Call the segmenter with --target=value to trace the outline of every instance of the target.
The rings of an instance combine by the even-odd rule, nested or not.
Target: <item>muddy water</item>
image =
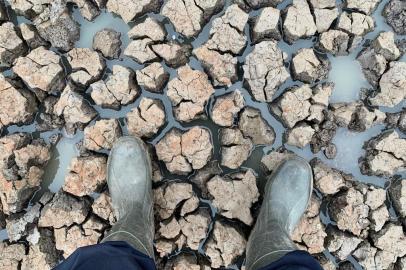
[[[337,158],[328,161],[322,153],[312,154],[309,147],[303,149],[287,146],[288,149],[309,160],[315,157],[319,157],[327,163],[348,173],[352,173],[358,180],[383,186],[387,180],[382,178],[365,176],[361,174],[358,165],[358,158],[364,154],[362,147],[365,141],[378,134],[385,127],[377,126],[361,133],[354,133],[344,129],[339,129],[333,141],[337,146],[338,150]],[[24,132],[30,132],[49,141],[50,136],[61,133],[62,139],[52,148],[53,156],[46,169],[41,192],[48,190],[55,192],[59,190],[63,184],[65,174],[71,159],[79,154],[76,146],[83,138],[83,132],[79,132],[72,137],[67,136],[61,129],[39,134],[35,132],[35,124],[20,127],[14,126],[7,128],[7,133]],[[345,102],[357,100],[361,87],[369,88],[370,86],[363,76],[361,69],[355,58],[362,48],[362,44],[348,56],[335,57],[331,55],[326,55],[331,63],[331,70],[326,81],[334,82],[336,86],[330,102]],[[167,123],[156,137],[151,139],[148,143],[155,144],[173,127],[183,129],[196,125],[203,125],[211,130],[215,147],[214,158],[219,159],[220,155],[218,128],[210,119],[204,119],[181,125],[174,118],[170,102],[166,95],[157,94],[142,90],[140,97],[132,104],[122,107],[120,111],[105,109],[95,106],[100,118],[118,118],[126,134],[125,116],[128,112],[139,104],[141,97],[148,97],[161,100],[164,104],[167,117]],[[248,91],[243,87],[242,78],[243,73],[239,72],[239,81],[228,88],[218,88],[206,108],[208,115],[216,97],[223,95],[237,89],[242,91],[247,105],[259,109],[266,120],[274,129],[276,134],[276,139],[273,145],[266,147],[260,146],[253,150],[249,159],[242,166],[252,168],[259,174],[259,181],[263,180],[263,173],[260,167],[260,160],[264,153],[268,153],[284,144],[283,139],[284,127],[269,111],[268,104],[254,101]],[[111,28],[122,33],[121,37],[123,52],[130,41],[126,34],[134,23],[128,25],[112,14],[103,11],[93,22],[89,22],[82,18],[78,9],[73,8],[73,16],[81,25],[81,39],[76,43],[76,47],[91,48],[94,34],[105,27]],[[196,38],[192,40],[185,40],[173,30],[173,26],[162,16],[155,14],[147,14],[164,23],[169,38],[192,44],[194,48],[202,45],[208,38],[213,19],[222,15],[224,10],[213,17],[207,24]],[[376,25],[375,30],[367,35],[365,39],[373,39],[380,31],[392,31],[380,14],[387,0],[383,0],[373,15]],[[309,48],[314,45],[315,39],[297,41],[291,46],[281,40],[278,45],[288,56],[289,61],[296,51],[301,48]],[[114,60],[107,60],[108,74],[114,64],[122,65],[136,70],[142,68],[143,66],[122,55],[120,59]],[[279,96],[287,88],[296,84],[301,84],[290,79],[276,92],[275,96]],[[251,52],[253,48],[248,41],[247,47],[239,59],[239,66],[243,64],[245,56]],[[188,64],[194,68],[202,71],[202,65],[192,56]],[[176,70],[165,66],[171,78],[176,77]],[[405,103],[391,109],[381,108],[385,111],[399,111]],[[278,6],[280,10],[290,4],[292,0],[287,0]],[[7,232],[3,229],[0,233],[0,240],[7,238]],[[165,177],[171,179],[175,178],[163,168]],[[17,23],[27,22],[22,18],[17,16]],[[249,39],[249,29],[248,24],[244,31]],[[250,17],[257,15],[259,11],[251,11]],[[336,2],[341,6],[341,0]],[[224,169],[226,173],[231,171]],[[166,94],[166,87],[163,94]],[[406,60],[404,56],[402,61]]]

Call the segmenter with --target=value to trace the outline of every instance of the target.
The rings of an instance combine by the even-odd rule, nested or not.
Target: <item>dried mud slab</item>
[[[222,96],[217,98],[213,106],[211,114],[211,118],[213,122],[220,126],[225,127],[229,127],[233,125],[236,117],[243,107],[245,103],[244,98],[240,90],[236,90],[231,93]]]
[[[95,122],[94,125],[88,126],[84,129],[84,137],[83,146],[87,149],[94,151],[98,151],[102,149],[111,149],[114,143],[122,134],[121,128],[118,119],[106,119],[100,120]]]

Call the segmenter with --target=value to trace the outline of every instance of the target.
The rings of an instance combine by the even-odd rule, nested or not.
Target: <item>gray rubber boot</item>
[[[297,249],[290,236],[306,210],[312,194],[313,182],[312,170],[307,161],[299,157],[295,157],[285,161],[274,170],[273,174],[269,177],[265,187],[264,198],[259,215],[254,228],[250,236],[247,244],[246,263],[247,269],[254,270],[264,267],[279,259],[288,253]]]
[[[104,238],[102,242],[111,241],[126,241],[136,249],[141,252],[153,258],[154,258],[153,242],[154,236],[153,202],[151,176],[152,172],[150,159],[145,145],[140,139],[133,137],[121,137],[114,145],[111,151],[108,161],[108,185],[110,194],[112,199],[113,209],[118,221],[113,226],[108,235]]]

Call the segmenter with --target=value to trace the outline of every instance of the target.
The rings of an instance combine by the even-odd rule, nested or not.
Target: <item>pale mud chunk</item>
[[[399,214],[402,218],[406,218],[406,179],[400,179],[402,180],[398,180],[392,181],[391,185],[389,189],[389,193],[395,209]]]
[[[34,95],[30,91],[21,88],[12,84],[13,82],[9,80],[2,75],[0,75],[0,130],[4,127],[9,125],[20,124],[26,124],[33,121],[35,114],[37,111],[37,103]]]
[[[369,48],[364,50],[363,50],[357,58],[362,68],[363,73],[365,77],[371,85],[376,86],[378,83],[381,77],[387,69],[387,61],[383,55],[376,53],[373,49]]]
[[[401,53],[397,46],[395,42],[395,36],[393,32],[381,32],[378,36],[374,41],[372,45],[374,49],[375,52],[384,56],[387,61],[392,61],[396,60],[400,57]]]
[[[345,0],[345,4],[346,8],[351,9],[357,10],[362,12],[366,14],[370,14],[374,11],[378,4],[379,4],[380,0]]]
[[[60,191],[53,197],[52,201],[45,205],[41,211],[41,215],[38,224],[39,227],[54,227],[55,229],[60,228],[64,226],[69,226],[75,223],[80,224],[85,220],[90,210],[90,204],[87,198],[83,198],[79,199],[62,191]]]
[[[322,269],[327,270],[336,270],[337,268],[334,262],[328,258],[323,254],[318,254],[320,255],[315,255],[315,257],[319,263],[322,268]]]
[[[113,211],[112,201],[110,196],[107,192],[103,192],[93,203],[91,207],[92,207],[92,212],[99,217],[108,222],[112,225],[116,220],[116,218]]]
[[[377,209],[370,212],[370,214],[369,218],[371,222],[371,228],[375,231],[377,232],[381,230],[387,221],[389,221],[390,217],[389,211],[388,210],[386,206],[381,206],[381,207]]]
[[[261,160],[261,164],[266,168],[264,169],[268,172],[272,172],[275,168],[276,170],[277,166],[286,160],[296,156],[294,153],[289,151],[284,148],[280,148],[275,150],[266,155],[263,156]]]
[[[50,158],[50,146],[46,144],[42,139],[31,141],[29,134],[18,133],[12,135],[6,136],[0,139],[0,197],[3,206],[3,210],[5,214],[15,213],[21,211],[27,204],[34,192],[38,190],[41,184],[45,166]]]
[[[373,138],[364,145],[367,152],[364,158],[364,164],[361,164],[366,168],[361,168],[363,173],[366,173],[376,175],[381,175],[390,176],[399,170],[405,170],[406,152],[406,139],[400,138],[398,133],[395,131],[390,131],[379,135]]]
[[[185,253],[180,253],[179,255],[175,256],[168,260],[164,266],[160,267],[159,268],[159,269],[168,270],[207,270],[211,268],[206,269],[205,266],[202,266],[198,264],[197,259],[194,255]]]
[[[54,241],[54,234],[52,230],[44,228],[38,230],[35,226],[32,232],[27,238],[31,240],[27,256],[24,257],[21,266],[21,270],[38,269],[50,270],[57,266],[59,262],[59,253],[56,249]]]
[[[268,102],[273,101],[273,96],[279,86],[285,82],[289,78],[289,74],[284,65],[284,57],[282,51],[279,49],[276,41],[263,41],[263,42],[256,44],[252,52],[247,57],[243,67],[244,73],[244,78],[255,99],[259,101]]]
[[[13,72],[17,74],[30,88],[40,90],[46,92],[59,92],[65,86],[64,79],[64,69],[61,63],[61,58],[58,54],[43,47],[39,47],[39,48],[32,50],[27,56],[18,58],[14,63]]]
[[[26,254],[26,248],[24,244],[23,243],[9,244],[5,243],[7,242],[4,242],[0,243],[0,254],[2,255],[0,258],[0,267],[1,269],[10,270],[16,270],[20,269],[20,265]]]
[[[130,135],[136,136],[142,138],[150,138],[156,134],[165,123],[165,113],[164,108],[160,100],[155,100],[147,98],[142,98],[138,107],[136,107],[130,111],[127,115],[127,121],[128,131]]]
[[[81,14],[85,19],[89,21],[93,21],[100,13],[100,11],[96,3],[93,2],[95,1],[89,0],[68,0],[68,2],[71,2],[77,5],[79,9]]]
[[[317,32],[317,28],[310,10],[308,3],[304,0],[293,0],[293,4],[287,7],[288,8],[284,11],[285,17],[283,23],[284,36],[287,42],[291,44],[297,40],[303,38],[307,38],[312,36]]]
[[[366,232],[370,225],[370,221],[368,218],[369,212],[369,208],[364,202],[364,197],[361,192],[354,188],[351,188],[346,191],[334,197],[330,203],[329,212],[331,219],[336,222],[338,228],[343,231],[347,231],[352,233],[356,236],[364,237]]]
[[[313,83],[320,80],[326,78],[329,70],[329,60],[320,58],[316,55],[313,49],[302,48],[293,56],[292,61],[292,65],[293,79],[301,81],[307,83]]]
[[[63,252],[63,257],[66,258],[68,257],[75,251],[79,248],[97,244],[102,234],[96,230],[85,230],[83,231],[81,227],[77,225],[70,227],[64,227],[54,230],[55,236],[55,243],[57,249]]]
[[[320,201],[313,195],[312,195],[310,203],[304,215],[301,219],[299,223],[291,236],[293,241],[294,241],[298,244],[303,246],[309,253],[314,254],[323,252],[324,248],[324,241],[327,235],[325,231],[325,226],[321,222],[319,215],[320,209]]]
[[[275,133],[272,127],[263,119],[260,111],[250,107],[246,107],[240,115],[239,124],[238,126],[242,133],[244,137],[251,139],[253,144],[262,145],[272,145],[275,140]]]
[[[328,235],[326,239],[326,249],[340,260],[344,260],[353,253],[353,252],[363,240],[348,233],[340,231],[336,229],[330,228],[332,229],[327,231]]]
[[[194,196],[185,201],[181,208],[180,215],[180,216],[184,216],[187,214],[194,212],[198,207],[200,203],[200,201],[198,197],[196,196]]]
[[[67,7],[60,1],[51,1],[51,5],[50,10],[35,18],[34,23],[38,31],[42,38],[51,43],[52,47],[60,49],[64,51],[68,51],[74,48],[74,44],[79,40],[80,36],[80,27],[78,23],[73,19],[71,14]]]
[[[316,8],[319,9],[332,8],[336,7],[336,1],[334,0],[310,0],[311,7],[312,6],[315,10]]]
[[[150,62],[152,62],[158,60],[158,56],[152,51],[151,46],[152,45],[154,41],[151,39],[147,37],[148,38],[139,39],[131,41],[124,51],[124,55],[130,57],[140,64],[144,64]]]
[[[242,10],[235,4],[228,7],[225,13],[222,17],[217,18],[213,20],[211,29],[210,30],[210,36],[209,40],[205,44],[209,50],[217,51],[223,53],[230,53],[234,55],[241,54],[246,45],[247,41],[247,37],[243,34],[244,27],[248,20],[249,15]]]
[[[192,185],[188,183],[184,183],[172,182],[167,185],[161,186],[158,188],[153,190],[154,196],[155,210],[161,219],[166,219],[170,217],[174,212],[181,202],[185,201],[193,197],[194,193],[192,189]]]
[[[244,137],[240,129],[234,128],[235,129],[229,128],[224,128],[226,129],[221,129],[220,134],[222,148],[221,146],[221,165],[227,167],[231,169],[236,169],[240,167],[243,162],[247,160],[250,154],[253,147],[253,142],[249,139]]]
[[[127,34],[130,39],[142,39],[147,37],[148,38],[154,41],[164,41],[167,34],[167,33],[165,29],[161,23],[152,18],[148,17],[142,22],[138,23],[130,30],[129,30]]]
[[[375,256],[377,252],[377,248],[373,247],[368,241],[365,241],[360,244],[357,249],[353,252],[353,256],[364,269],[379,269],[377,265],[377,260],[376,262]]]
[[[176,0],[167,0],[161,9],[161,14],[169,19],[174,26],[175,30],[186,37],[192,37],[198,34],[201,30],[205,21],[209,19],[210,16],[222,6],[222,0],[215,0],[203,1],[205,0],[194,1],[186,0],[188,1]]]
[[[386,19],[387,23],[392,27],[395,32],[396,33],[400,35],[405,35],[406,33],[406,27],[405,29],[406,21],[406,17],[405,12],[406,8],[406,4],[404,1],[400,0],[391,0],[386,4],[384,9],[383,11],[383,15]]]
[[[253,218],[251,214],[251,208],[254,203],[258,201],[259,195],[258,189],[256,183],[256,178],[254,174],[251,170],[248,170],[244,173],[235,173],[224,177],[216,176],[207,182],[207,187],[209,194],[213,197],[212,202],[214,206],[218,209],[220,215],[232,219],[237,219],[248,225],[252,225],[253,221]]]
[[[100,191],[102,187],[106,185],[107,169],[107,160],[104,156],[100,156],[90,155],[91,156],[73,158],[70,163],[67,174],[66,173],[64,184],[62,188],[66,192],[79,197],[93,194]]]
[[[114,143],[122,134],[121,128],[118,119],[106,119],[100,120],[95,122],[95,124],[91,126],[87,126],[84,130],[84,137],[83,146],[87,149],[94,151],[98,151],[104,149],[108,150],[112,148]]]
[[[219,162],[216,160],[212,160],[214,161],[209,161],[207,165],[201,169],[196,171],[196,172],[190,179],[191,183],[192,182],[200,189],[201,193],[201,197],[204,199],[208,199],[208,192],[206,183],[213,177],[217,175],[221,175],[223,171],[220,167]]]
[[[285,134],[286,142],[287,144],[301,148],[303,148],[310,143],[315,131],[311,126],[305,123],[302,123],[289,130]]]
[[[369,99],[372,105],[379,106],[384,106],[393,107],[400,103],[406,96],[406,63],[394,61],[389,64],[389,69],[382,76],[379,83],[380,92],[376,96]]]
[[[382,206],[383,206],[386,200],[386,190],[381,188],[376,188],[372,186],[371,186],[367,192],[366,195],[365,203],[369,206],[371,210],[376,210]]]
[[[167,96],[168,96],[172,104],[175,116],[179,121],[188,122],[201,117],[204,113],[206,104],[211,96],[214,92],[214,89],[209,80],[207,75],[203,72],[198,70],[194,70],[189,67],[189,65],[185,65],[177,70],[177,77],[171,80],[168,84]]]
[[[162,64],[157,62],[155,62],[151,64],[140,70],[136,70],[136,74],[138,85],[149,91],[160,93],[161,93],[163,89],[169,78],[169,74],[164,68]]]
[[[172,218],[172,219],[168,221],[160,222],[158,232],[160,236],[165,238],[168,239],[172,239],[176,238],[179,234],[181,230],[180,224],[179,223],[176,218]]]
[[[312,96],[312,90],[309,85],[305,84],[299,87],[293,87],[284,93],[280,99],[278,100],[276,105],[271,108],[277,116],[281,119],[285,126],[289,128],[293,128],[298,122],[304,120],[309,116],[311,104],[310,99]]]
[[[209,226],[211,221],[210,215],[205,211],[201,211],[195,214],[191,214],[181,218],[179,221],[180,228],[182,233],[186,238],[186,246],[191,249],[197,251],[201,242],[206,238],[209,230]]]
[[[228,127],[233,125],[236,117],[243,107],[245,103],[244,98],[240,90],[237,89],[231,93],[222,96],[217,98],[214,104],[212,109],[211,116],[213,122],[220,126]]]
[[[189,62],[189,58],[192,50],[192,46],[187,44],[182,44],[173,40],[168,41],[170,42],[160,44],[156,44],[150,45],[155,54],[164,60],[167,65],[173,68],[177,68],[181,66],[185,65]]]
[[[144,15],[149,12],[158,12],[161,4],[160,0],[108,0],[106,6],[108,11],[114,13],[118,15],[127,23],[128,23],[138,17]]]
[[[139,89],[136,83],[134,71],[129,68],[118,65],[114,65],[112,69],[112,74],[104,81],[99,81],[94,83],[90,85],[91,95],[96,104],[101,106],[104,108],[109,108],[117,110],[119,109],[121,105],[127,105],[131,103],[135,100],[139,93]]]
[[[63,118],[59,116],[54,113],[54,107],[56,103],[57,103],[59,98],[55,96],[52,95],[48,95],[42,102],[43,107],[44,109],[40,111],[39,115],[37,115],[36,124],[36,129],[41,132],[46,131],[63,128],[64,124],[65,124]]]
[[[72,73],[70,74],[70,78],[73,82],[81,87],[85,87],[94,82],[99,80],[106,65],[104,60],[99,53],[88,48],[75,48],[67,53],[67,58],[68,62],[72,69]]]
[[[390,223],[385,225],[383,229],[379,232],[372,235],[372,239],[374,246],[386,253],[380,255],[383,257],[389,257],[385,259],[391,258],[391,261],[386,264],[395,263],[397,259],[406,256],[406,237],[404,232],[402,226]]]
[[[37,30],[34,25],[26,23],[23,23],[19,25],[19,26],[21,33],[21,35],[27,44],[31,49],[35,49],[42,46],[47,46],[48,44],[39,34]]]
[[[103,28],[105,29],[99,31],[94,35],[93,40],[92,46],[93,50],[99,51],[103,56],[110,59],[114,59],[119,58],[121,51],[121,33],[109,28]]]
[[[237,58],[228,53],[224,53],[222,54],[216,51],[208,49],[207,46],[203,46],[193,50],[193,53],[201,63],[205,70],[210,75],[213,82],[214,86],[229,86],[233,83],[237,81],[237,65],[238,61]]]
[[[368,33],[374,30],[374,21],[372,17],[361,13],[355,12],[344,12],[340,15],[336,29],[344,31],[356,36],[363,36]]]
[[[163,258],[169,255],[173,252],[175,251],[176,247],[175,243],[172,241],[171,240],[159,239],[160,240],[156,240],[154,244],[156,251],[159,255],[159,257]],[[200,270],[200,268],[198,269]]]
[[[14,60],[26,53],[27,49],[25,44],[23,40],[19,35],[18,31],[14,24],[10,22],[5,22],[0,27],[0,64],[3,66],[10,66],[13,64]]]
[[[318,33],[322,33],[328,31],[333,23],[335,21],[339,14],[339,12],[337,8],[330,9],[326,8],[325,9],[321,8],[315,8],[314,11],[315,21]]]
[[[60,98],[55,105],[54,109],[54,113],[59,116],[63,116],[66,124],[65,125],[69,133],[74,133],[76,128],[83,129],[85,125],[94,119],[98,114],[96,110],[86,101],[82,95],[74,91],[70,85],[67,85],[62,93]]]
[[[7,223],[6,227],[9,240],[12,242],[16,242],[22,238],[22,237],[27,236],[29,228],[34,224],[38,222],[38,219],[40,215],[40,210],[41,206],[40,204],[36,204],[26,211],[12,215],[7,218]]]
[[[346,183],[345,179],[341,173],[337,170],[328,166],[322,162],[319,158],[313,158],[310,163],[313,169],[314,178],[314,182],[315,188],[317,188],[322,194],[329,195],[335,194],[345,187],[346,187]]]
[[[338,30],[330,30],[326,32],[323,32],[320,36],[319,41],[317,45],[318,48],[323,51],[329,53],[331,53],[336,56],[346,55],[348,54],[348,50],[350,43],[350,37],[346,32]]]
[[[281,34],[279,30],[280,10],[271,7],[267,7],[262,10],[258,16],[254,18],[251,35],[253,42],[257,43],[264,40],[269,39],[281,40]]]
[[[238,231],[234,228],[228,225],[223,224],[219,221],[215,221],[214,227],[212,235],[205,246],[205,252],[209,258],[211,263],[211,267],[218,268],[222,266],[226,267],[230,265],[240,256],[245,252],[247,242],[243,235]]]

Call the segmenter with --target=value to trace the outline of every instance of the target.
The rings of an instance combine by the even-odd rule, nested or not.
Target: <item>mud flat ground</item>
[[[106,183],[106,164],[109,151],[116,140],[123,135],[139,136],[147,143],[152,161],[155,204],[155,244],[158,269],[244,269],[245,246],[260,207],[262,190],[267,177],[282,160],[297,155],[308,159],[313,169],[315,189],[308,210],[292,236],[300,249],[306,250],[319,260],[324,269],[406,269],[406,96],[406,2],[401,0],[164,0],[29,0],[0,1],[0,186],[0,269],[51,269],[79,247],[98,243],[116,221]]]

